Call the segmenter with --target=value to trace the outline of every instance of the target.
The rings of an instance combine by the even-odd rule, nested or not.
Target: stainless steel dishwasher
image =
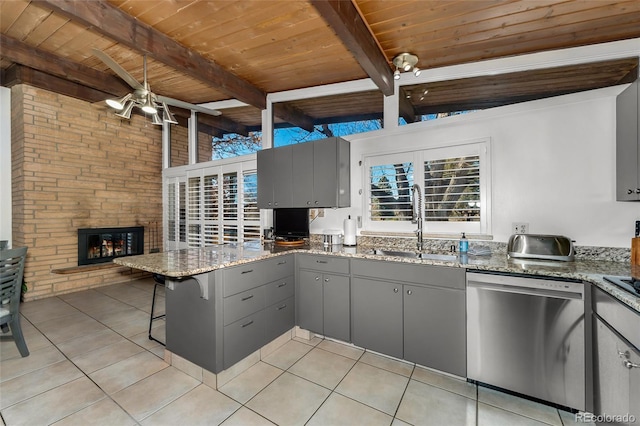
[[[467,374],[469,379],[574,409],[585,410],[585,354],[584,285],[580,282],[563,281],[517,276],[480,273],[467,273]]]

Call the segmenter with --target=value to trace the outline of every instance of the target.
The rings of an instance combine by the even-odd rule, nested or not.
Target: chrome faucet
[[[418,225],[418,229],[415,231],[417,238],[417,250],[422,252],[423,248],[423,231],[422,208],[422,195],[420,186],[417,184],[412,185],[412,218],[411,222]],[[416,200],[417,202],[417,209],[416,206]]]

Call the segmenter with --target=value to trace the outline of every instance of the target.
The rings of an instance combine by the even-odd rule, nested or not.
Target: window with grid
[[[490,203],[489,140],[395,154],[375,155],[365,156],[365,183],[367,181],[365,230],[385,232],[410,232],[416,229],[416,224],[411,224],[413,199],[412,187],[415,182],[419,184],[423,195],[422,204],[422,214],[426,233],[436,233],[449,234],[463,232],[481,234],[490,234]]]

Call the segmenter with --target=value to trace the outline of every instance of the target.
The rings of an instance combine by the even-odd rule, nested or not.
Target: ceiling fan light
[[[128,100],[131,99],[132,95],[133,94],[129,93],[119,99],[107,99],[105,102],[111,107],[117,110],[122,110],[125,106]]]
[[[153,114],[152,115],[152,124],[157,125],[161,125],[164,123],[157,112]]]
[[[164,101],[162,105],[162,106],[164,110],[163,117],[163,121],[174,124],[178,124],[178,122],[174,115],[172,114],[167,105]]]
[[[404,71],[410,71],[412,67],[412,66],[409,62],[405,61],[404,63],[403,61],[402,67]]]
[[[127,100],[126,104],[123,109],[115,114],[115,115],[122,118],[129,119],[130,119],[131,114],[134,106],[134,102],[131,100]]]
[[[414,67],[413,72],[415,76],[416,77],[417,77],[421,74],[421,70],[417,67]]]
[[[152,114],[156,114],[157,110],[152,100],[151,95],[149,92],[146,97],[145,101],[141,108],[145,113]]]
[[[394,80],[399,80],[400,78],[400,73],[399,69],[395,68],[397,69],[395,70],[393,76],[394,74]]]

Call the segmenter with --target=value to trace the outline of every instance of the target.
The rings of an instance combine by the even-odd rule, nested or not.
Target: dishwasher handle
[[[543,297],[549,297],[561,299],[568,299],[583,300],[583,291],[569,291],[552,289],[548,289],[525,286],[484,282],[474,281],[467,281],[467,288],[475,288],[480,290],[506,292],[506,293],[519,294]]]

